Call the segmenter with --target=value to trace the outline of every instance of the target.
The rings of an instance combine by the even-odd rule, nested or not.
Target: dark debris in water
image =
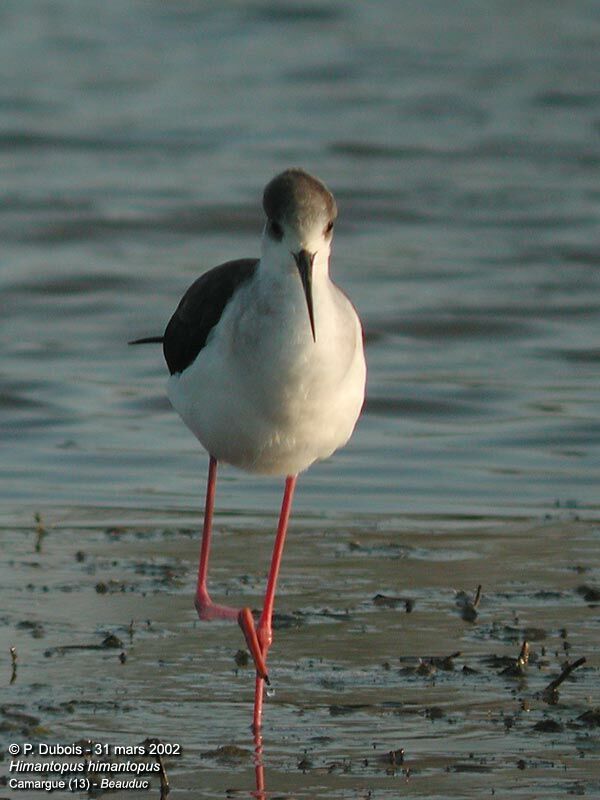
[[[472,598],[468,593],[461,591],[457,592],[456,599],[456,604],[460,611],[461,616],[465,621],[474,622],[477,618],[478,614],[477,610],[481,600],[482,592],[482,586],[479,584]]]
[[[303,755],[297,762],[297,768],[304,773],[314,768],[314,763],[307,755]]]
[[[403,766],[405,752],[404,748],[399,748],[390,750],[382,754],[378,754],[375,758],[364,758],[360,766],[367,767],[373,762],[379,769],[383,768],[386,774],[394,775],[399,767]],[[350,773],[352,766],[351,761],[345,761],[346,771]]]
[[[36,527],[35,531],[36,535],[35,547],[34,548],[36,553],[40,553],[42,549],[42,545],[43,539],[47,536],[48,532],[42,518],[41,514],[37,511],[34,516]]]
[[[600,588],[590,585],[584,584],[577,587],[576,591],[579,595],[583,597],[584,601],[588,603],[596,603],[600,602]]]
[[[524,637],[524,632],[522,628],[516,625],[498,623],[495,621],[490,624],[482,624],[477,626],[473,635],[482,640],[486,641],[495,640],[506,643],[515,643],[521,641]]]
[[[335,704],[329,706],[329,713],[331,717],[347,716],[366,709],[370,707],[368,704]]]
[[[38,704],[37,708],[45,713],[50,713],[58,715],[63,714],[71,714],[75,713],[77,709],[89,709],[94,712],[102,710],[105,711],[111,711],[119,713],[124,712],[129,712],[133,710],[132,706],[113,700],[96,700],[73,698],[54,705],[43,702]]]
[[[278,630],[300,627],[306,623],[306,615],[300,611],[290,613],[275,612],[273,615],[273,629]]]
[[[327,608],[323,608],[319,610],[312,612],[312,616],[335,620],[340,621],[352,621],[352,616],[348,610],[335,610]]]
[[[116,560],[111,563],[112,568],[119,566],[123,569],[128,570],[141,577],[142,581],[135,581],[111,578],[104,578],[98,581],[95,586],[96,592],[101,595],[109,595],[130,592],[157,591],[163,591],[180,588],[185,585],[188,572],[187,565],[176,562],[160,562],[152,560],[148,561],[119,564]],[[91,563],[85,567],[87,571],[93,574],[99,569],[97,565]],[[79,563],[88,562],[85,556],[75,558]]]
[[[470,656],[478,668],[464,664],[459,674],[468,679],[474,676],[490,677],[490,668],[498,677],[516,679],[520,681],[520,690],[524,691],[528,681],[532,678],[531,667],[535,667],[533,678],[537,682],[551,663],[547,659],[541,658],[531,650],[529,642],[524,640],[517,656],[499,655],[482,655],[477,658]],[[415,659],[414,663],[401,667],[399,671],[399,675],[425,678],[433,682],[441,670],[451,673],[455,668],[455,661],[462,653],[456,652],[444,657],[423,657]],[[586,658],[582,657],[574,661],[565,663],[560,674],[543,689],[536,691],[532,688],[530,697],[540,699],[551,705],[556,705],[559,699],[558,688],[576,669],[586,663]],[[530,707],[530,700],[526,694],[522,700],[523,709]],[[586,718],[578,722],[574,723],[574,727],[581,727]],[[597,717],[591,714],[589,718],[592,726]],[[389,704],[383,704],[381,708],[391,710]],[[384,663],[384,670],[389,671],[390,665]],[[423,712],[428,717],[429,711],[426,706]],[[402,658],[400,662],[407,662],[409,658]],[[512,726],[514,719],[507,728]],[[505,725],[509,724],[505,718]]]
[[[112,649],[122,649],[124,646],[122,641],[116,635],[109,633],[104,638],[100,644],[93,643],[87,644],[82,644],[60,645],[48,649],[44,652],[45,657],[50,657],[55,654],[62,654],[73,651],[88,651]]]
[[[551,681],[543,691],[542,696],[549,704],[556,704],[559,698],[558,691],[558,687],[577,669],[586,663],[586,657],[582,657],[573,662],[567,662],[564,666],[559,676]]]
[[[322,774],[364,774],[365,768],[374,774],[395,775],[399,772],[408,777],[412,770],[404,768],[405,758],[405,748],[396,746],[381,753],[371,754],[353,758],[348,756],[330,760],[326,758],[319,758],[316,754],[306,751],[297,758],[296,767],[303,773],[312,772]],[[370,792],[364,797],[371,797]]]
[[[9,682],[10,685],[12,685],[16,682],[17,676],[17,670],[18,656],[16,648],[12,645],[9,649],[11,660],[11,676]]]
[[[8,720],[16,726],[21,726],[27,728],[35,728],[40,724],[41,720],[37,717],[25,712],[21,710],[24,706],[18,706],[7,704],[0,706],[0,713],[4,720]]]
[[[409,676],[414,675],[425,677],[430,677],[436,674],[438,670],[446,672],[452,672],[455,668],[454,660],[461,655],[461,651],[457,651],[445,656],[435,656],[419,657],[415,663],[405,666],[400,669],[400,674]],[[402,661],[409,660],[403,657]]]
[[[107,581],[100,581],[96,584],[95,589],[96,593],[101,595],[108,594],[112,594],[138,591],[139,587],[133,584],[126,584],[125,582],[111,579]]]
[[[446,715],[445,711],[439,706],[433,706],[431,707],[425,708],[425,717],[431,721],[435,721],[444,718]]]
[[[236,653],[234,657],[235,662],[237,667],[247,667],[250,661],[250,656],[247,650],[239,649]]]
[[[204,759],[210,759],[225,765],[238,764],[246,761],[252,756],[252,752],[246,748],[242,748],[232,744],[219,746],[215,749],[200,753],[200,757]]]
[[[160,584],[166,586],[177,586],[182,585],[187,574],[188,570],[186,566],[178,563],[168,563],[140,562],[135,564],[134,568],[135,574],[146,576],[153,578]]]
[[[414,599],[403,597],[386,595],[379,593],[374,596],[372,601],[375,606],[382,608],[390,608],[394,609],[403,605],[406,613],[411,613],[415,605]]]
[[[527,627],[522,630],[522,635],[525,640],[530,642],[535,641],[542,641],[548,638],[548,633],[546,629],[537,627]]]
[[[391,766],[395,767],[402,764],[404,760],[404,748],[400,748],[396,750],[392,750],[382,755],[378,756],[378,760],[380,763],[387,764]]]
[[[351,761],[347,759],[338,760],[327,763],[326,767],[328,774],[336,773],[349,774],[352,770],[352,765]]]
[[[600,707],[591,709],[578,716],[576,721],[580,723],[584,726],[590,728],[600,727]]]
[[[339,621],[351,621],[352,617],[348,610],[337,610],[326,608],[314,609],[309,608],[305,609],[299,609],[290,613],[275,612],[273,616],[273,628],[276,630],[281,630],[301,627],[311,620],[321,618]]]
[[[500,673],[500,675],[520,678],[525,676],[530,657],[530,648],[529,643],[525,640],[523,643],[519,654],[515,661],[504,668]]]
[[[546,719],[540,721],[532,726],[532,729],[538,732],[545,733],[560,733],[564,731],[564,726],[562,723],[552,719]]]
[[[20,630],[27,630],[35,640],[36,639],[43,638],[45,635],[45,631],[44,627],[41,622],[29,620],[24,620],[17,623],[16,628]]]
[[[481,762],[459,762],[448,767],[446,771],[450,771],[460,773],[488,773],[492,772],[493,767]]]

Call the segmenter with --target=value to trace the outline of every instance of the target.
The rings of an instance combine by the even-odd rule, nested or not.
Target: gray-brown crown
[[[305,171],[299,168],[292,168],[284,171],[271,180],[266,187],[263,196],[263,207],[267,216],[270,220],[300,228],[307,229],[320,222],[326,222],[333,221],[337,215],[337,207],[334,197],[322,182]]]

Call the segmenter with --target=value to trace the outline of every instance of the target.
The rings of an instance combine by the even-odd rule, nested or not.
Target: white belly
[[[216,458],[246,470],[265,474],[292,475],[305,469],[316,460],[326,458],[349,439],[363,404],[366,369],[364,359],[360,324],[353,308],[344,295],[331,284],[331,293],[322,294],[320,303],[315,304],[317,341],[312,340],[303,298],[288,297],[286,306],[260,308],[260,299],[240,292],[236,302],[230,303],[214,333],[196,359],[181,375],[172,375],[169,380],[168,393],[171,403],[207,451]]]

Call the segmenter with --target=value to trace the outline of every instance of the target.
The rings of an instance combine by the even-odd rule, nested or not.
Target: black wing
[[[240,259],[227,262],[210,270],[198,278],[188,289],[167,326],[163,339],[164,356],[171,374],[180,373],[193,362],[206,343],[207,337],[214,326],[218,323],[225,308],[238,286],[253,277],[259,259]]]
[[[129,341],[128,344],[131,345],[147,344],[152,343],[162,343],[164,337],[160,336],[151,336]]]

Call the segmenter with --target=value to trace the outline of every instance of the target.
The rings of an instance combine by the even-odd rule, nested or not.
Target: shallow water
[[[94,506],[191,509],[197,507],[206,460],[164,399],[164,365],[157,349],[126,348],[128,338],[161,332],[182,293],[196,275],[220,260],[257,253],[262,186],[282,166],[301,163],[322,176],[337,194],[341,210],[331,271],[355,301],[365,323],[370,373],[367,409],[350,447],[331,462],[317,466],[303,479],[297,501],[304,511],[534,514],[566,501],[598,511],[599,453],[597,324],[600,305],[598,258],[599,58],[594,35],[600,24],[595,3],[465,5],[461,12],[442,2],[425,11],[418,3],[318,4],[280,8],[262,3],[62,2],[27,6],[7,0],[1,10],[0,39],[3,269],[0,274],[3,355],[1,496],[6,508]],[[226,509],[276,508],[280,486],[230,473],[223,486]]]
[[[174,796],[224,796],[227,788],[252,791],[252,755],[227,763],[200,755],[232,743],[253,750],[248,728],[251,675],[232,671],[239,633],[222,626],[195,627],[190,599],[207,459],[166,403],[161,352],[125,345],[133,337],[161,333],[182,292],[199,273],[222,260],[258,253],[261,188],[276,171],[295,163],[319,174],[335,192],[340,209],[331,272],[353,299],[364,322],[370,378],[365,411],[349,447],[300,478],[279,603],[296,627],[281,628],[272,653],[278,687],[266,710],[265,757],[267,788],[277,796],[474,797],[504,789],[525,797],[597,792],[598,739],[576,718],[598,702],[598,612],[576,588],[598,585],[600,446],[598,363],[600,160],[600,15],[594,2],[395,3],[222,3],[146,0],[28,3],[5,0],[0,7],[1,314],[0,423],[1,651],[19,650],[17,681],[4,687],[2,703],[38,717],[47,737],[63,741],[93,735],[119,741],[183,736],[186,758],[170,766]],[[216,591],[237,593],[257,607],[282,485],[223,469],[219,483]],[[481,660],[492,651],[517,657],[524,628],[542,626],[548,663],[531,668],[522,689]],[[563,627],[574,657],[588,657],[553,709],[535,698],[563,659]],[[129,655],[123,666],[112,652],[75,651],[43,658],[48,647],[101,640],[103,630],[117,631]],[[426,678],[399,672],[407,659],[460,651],[454,671]],[[454,605],[453,589],[474,592],[480,582],[485,593],[477,624],[465,623]],[[33,512],[40,511],[50,532],[40,557],[33,550]],[[415,599],[415,611],[373,605],[376,593]],[[560,734],[530,732],[546,713],[565,726]],[[377,756],[402,747],[407,762],[394,770]],[[124,581],[126,591],[96,594],[98,581]],[[464,678],[463,664],[480,671]]]
[[[283,570],[269,673],[276,693],[266,700],[262,757],[266,797],[479,797],[510,792],[520,797],[596,796],[600,789],[598,591],[600,529],[558,514],[542,522],[498,520],[483,522],[366,518],[340,524],[302,516],[295,518]],[[3,563],[5,611],[0,622],[0,652],[17,647],[17,669],[0,708],[5,741],[74,742],[84,737],[112,744],[140,744],[147,736],[182,745],[182,756],[165,761],[173,797],[250,797],[255,788],[254,744],[250,730],[253,689],[252,669],[236,666],[235,656],[244,641],[238,627],[227,623],[197,623],[192,603],[198,542],[189,520],[180,519],[159,527],[137,524],[104,529],[84,524],[48,530],[37,554],[32,531],[4,531]],[[216,597],[258,608],[272,537],[263,517],[218,518],[212,586]],[[542,693],[567,661],[587,659],[561,686],[553,704]],[[479,582],[485,587],[474,619],[464,619],[457,591],[472,597]],[[517,676],[504,673],[514,665],[524,640],[531,642],[530,664]],[[531,540],[543,545],[545,557],[531,561]],[[113,649],[99,647],[109,632],[121,639]],[[156,777],[146,797],[160,796]],[[404,750],[404,758],[392,763],[389,753]]]

